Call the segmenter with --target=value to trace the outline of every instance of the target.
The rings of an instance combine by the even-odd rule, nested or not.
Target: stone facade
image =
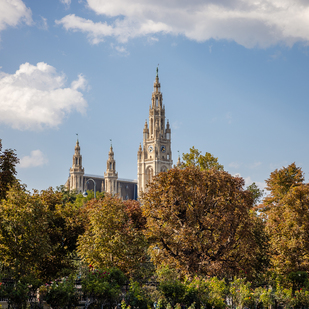
[[[94,186],[93,182],[87,180],[92,179],[96,184],[96,189],[99,193],[104,191],[114,195],[118,195],[123,199],[137,199],[139,193],[144,192],[148,183],[152,180],[153,176],[172,168],[171,133],[169,122],[165,118],[165,107],[163,104],[163,97],[161,92],[157,67],[157,72],[149,110],[149,123],[145,122],[143,133],[143,145],[140,144],[137,156],[137,180],[131,180],[119,179],[116,170],[116,162],[114,158],[114,153],[112,145],[109,152],[106,169],[104,176],[86,175],[82,166],[82,157],[80,153],[79,141],[77,140],[73,157],[73,163],[70,169],[70,175],[65,186],[71,190],[82,192],[86,190],[93,190]]]
[[[137,156],[138,174],[138,192],[144,192],[148,183],[151,181],[154,176],[161,172],[164,172],[171,168],[173,163],[172,159],[171,142],[171,131],[169,122],[165,123],[165,107],[163,104],[163,97],[160,88],[158,73],[158,68],[156,78],[154,85],[154,89],[152,95],[151,104],[149,110],[149,126],[146,120],[143,132],[143,146],[140,145]]]

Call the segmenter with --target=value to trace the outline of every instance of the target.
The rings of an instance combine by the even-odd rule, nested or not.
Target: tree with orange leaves
[[[262,269],[266,262],[264,243],[260,238],[264,236],[262,220],[257,217],[252,209],[253,201],[252,193],[244,188],[244,180],[239,177],[235,177],[226,172],[213,168],[202,171],[193,165],[183,169],[175,168],[157,175],[150,184],[147,191],[142,198],[142,209],[147,221],[145,233],[152,244],[150,253],[155,264],[160,265],[164,264],[180,270],[185,274],[192,275],[197,273],[213,276],[228,276],[243,272],[249,276]]]

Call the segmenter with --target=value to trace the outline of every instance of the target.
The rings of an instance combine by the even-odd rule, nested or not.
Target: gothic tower
[[[116,166],[114,158],[114,154],[112,145],[111,145],[107,162],[107,169],[105,173],[104,172],[105,187],[105,191],[109,193],[114,195],[118,193],[118,183],[117,185],[118,174],[116,171]]]
[[[138,193],[145,190],[147,184],[152,180],[153,176],[157,175],[158,173],[166,171],[172,167],[171,136],[171,131],[169,122],[165,123],[165,107],[163,104],[162,94],[160,90],[160,86],[158,74],[158,67],[156,77],[154,84],[154,90],[152,94],[151,104],[149,110],[149,128],[146,119],[143,132],[143,147],[141,144],[138,151]]]
[[[80,148],[78,138],[76,144],[75,148],[75,152],[73,156],[73,163],[71,168],[70,169],[69,188],[70,190],[74,190],[79,193],[79,192],[83,192],[83,183],[84,169],[82,166],[82,157],[80,153]]]

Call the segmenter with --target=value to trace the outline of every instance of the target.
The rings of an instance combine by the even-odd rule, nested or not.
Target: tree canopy
[[[252,193],[244,188],[244,180],[239,177],[233,177],[229,173],[215,169],[203,170],[195,166],[190,166],[184,169],[174,168],[165,173],[161,173],[155,177],[142,198],[142,209],[147,221],[145,233],[152,244],[150,253],[157,266],[162,263],[181,270],[185,273],[191,275],[195,273],[211,275],[235,274],[242,270],[248,272],[252,272],[251,266],[256,265],[258,257],[264,254],[263,249],[257,239],[263,236],[263,229],[258,227],[263,223],[252,213],[253,198]],[[256,229],[260,230],[261,234],[255,233]],[[155,246],[160,250],[153,250]]]
[[[291,272],[300,271],[309,271],[309,185],[304,183],[304,175],[301,169],[293,163],[288,166],[274,171],[266,181],[267,185],[266,189],[269,190],[269,194],[264,199],[259,208],[264,214],[266,225],[266,229],[271,245],[271,259],[274,269],[279,273],[287,274]]]
[[[69,270],[73,268],[73,262],[70,256],[76,249],[76,243],[78,235],[83,233],[83,218],[80,214],[79,208],[70,203],[66,204],[62,204],[63,196],[61,192],[56,192],[51,189],[31,194],[22,186],[15,184],[7,193],[7,198],[0,203],[0,260],[4,265],[12,270],[15,277],[18,278],[26,274],[32,274],[37,277],[44,280],[50,280],[56,276],[62,274],[65,270]]]
[[[133,201],[124,203],[120,198],[106,194],[105,198],[98,200],[93,200],[88,203],[85,209],[87,220],[86,230],[84,234],[80,235],[78,242],[78,251],[82,258],[88,263],[98,268],[111,267],[116,266],[127,274],[135,275],[136,271],[140,268],[141,263],[145,262],[146,255],[147,243],[142,230],[144,224],[140,215],[139,202]]]
[[[0,201],[6,197],[6,193],[11,185],[13,185],[16,181],[16,166],[19,162],[19,160],[16,155],[15,150],[9,149],[2,151],[2,141],[0,138]]]
[[[190,148],[190,152],[189,153],[185,153],[182,155],[183,159],[183,167],[194,166],[198,167],[202,170],[207,170],[213,168],[218,170],[222,170],[224,169],[223,165],[219,164],[218,160],[219,159],[215,157],[210,153],[206,152],[205,155],[201,155],[201,151],[200,151],[193,146],[194,147]]]

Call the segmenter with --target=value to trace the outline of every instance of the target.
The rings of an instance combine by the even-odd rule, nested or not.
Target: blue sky
[[[212,153],[231,174],[240,174],[248,184],[255,182],[262,187],[272,171],[294,162],[306,173],[309,169],[308,120],[309,80],[309,2],[304,0],[260,0],[212,1],[114,0],[109,2],[96,0],[22,0],[0,0],[0,135],[4,148],[15,148],[22,163],[18,166],[18,178],[31,189],[44,189],[64,184],[67,179],[78,132],[84,168],[87,174],[103,175],[112,138],[119,178],[137,179],[137,153],[151,98],[156,67],[159,63],[159,75],[167,117],[171,123],[173,159],[176,164],[178,153],[188,152],[191,146]]]

